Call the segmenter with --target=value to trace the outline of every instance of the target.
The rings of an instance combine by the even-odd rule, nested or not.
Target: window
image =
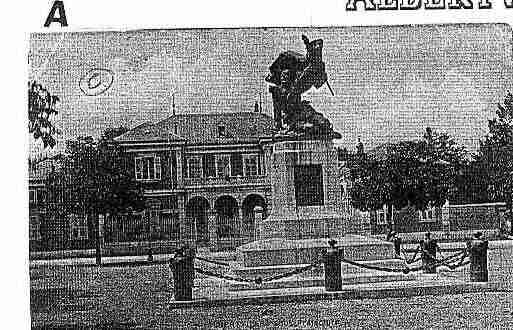
[[[425,210],[419,210],[419,221],[422,222],[432,222],[436,221],[435,216],[435,210],[433,207],[429,207]]]
[[[258,155],[245,155],[243,159],[244,163],[244,176],[248,177],[257,176],[258,174]]]
[[[242,155],[239,153],[232,153],[231,156],[231,175],[235,177],[238,176],[242,176],[243,174],[243,162]]]
[[[37,190],[33,189],[29,189],[29,203],[32,204],[36,204],[37,202]]]
[[[205,177],[215,177],[216,175],[215,162],[215,156],[212,154],[204,154],[203,157],[203,172]]]
[[[389,218],[387,205],[384,205],[382,209],[380,209],[376,210],[376,224],[381,225],[385,225],[393,222],[393,208],[392,206],[391,218]]]
[[[264,154],[260,154],[259,157],[259,174],[264,175],[266,174],[265,159]]]
[[[40,220],[38,216],[30,216],[29,223],[29,240],[39,240],[41,239],[40,228]]]
[[[230,155],[226,154],[216,155],[216,168],[217,176],[221,178],[225,177],[229,177],[230,173]]]
[[[323,181],[322,174],[322,165],[319,164],[315,165],[298,165],[294,167],[294,177],[296,201],[297,206],[306,206],[323,205],[324,203]]]
[[[136,180],[161,180],[161,166],[160,157],[152,156],[146,156],[142,157],[135,157]]]
[[[187,161],[188,167],[188,172],[189,178],[201,178],[202,176],[202,166],[201,157],[199,156],[190,156]]]
[[[68,215],[70,240],[80,240],[87,239],[88,237],[88,230],[87,221],[86,217],[82,217],[77,215]]]

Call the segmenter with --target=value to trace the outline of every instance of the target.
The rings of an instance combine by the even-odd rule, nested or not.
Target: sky
[[[497,103],[503,100],[508,89],[513,91],[512,68],[512,29],[506,25],[441,25],[333,28],[279,28],[152,30],[31,34],[29,48],[29,79],[34,79],[60,98],[55,124],[63,132],[58,138],[58,148],[64,148],[64,140],[86,135],[99,136],[106,127],[120,125],[132,127],[147,121],[155,122],[172,115],[171,102],[174,93],[177,113],[196,113],[253,111],[255,101],[262,99],[264,112],[272,116],[272,100],[264,79],[272,62],[282,51],[293,50],[305,53],[300,34],[306,34],[311,39],[324,38],[324,59],[330,83],[336,96],[331,95],[326,86],[309,91],[304,98],[311,101],[314,108],[324,114],[343,137],[335,143],[353,149],[359,139],[369,148],[385,143],[420,137],[427,125],[449,134],[473,152],[487,131],[487,120],[493,117]],[[80,78],[93,68],[103,68],[113,71],[113,84],[105,93],[95,96],[84,95],[79,86]],[[42,150],[41,144],[31,140],[30,154],[36,154]]]

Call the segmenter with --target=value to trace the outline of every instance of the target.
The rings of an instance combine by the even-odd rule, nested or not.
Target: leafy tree
[[[51,121],[51,116],[57,114],[56,105],[59,99],[56,95],[51,95],[49,91],[41,85],[34,81],[28,82],[28,109],[29,129],[29,133],[33,135],[34,139],[42,141],[45,148],[48,147],[53,148],[56,144],[55,135],[60,133],[58,130]]]
[[[80,213],[88,215],[96,238],[97,250],[97,262],[101,263],[99,232],[99,215],[115,214],[133,209],[139,211],[144,209],[143,187],[129,173],[129,168],[120,148],[112,138],[123,133],[127,129],[108,129],[97,142],[91,137],[80,137],[75,140],[67,141],[65,155],[62,170],[49,177],[47,184],[51,189],[51,199],[59,210],[66,214]]]
[[[496,112],[497,116],[488,122],[489,133],[481,143],[477,162],[479,162],[484,174],[488,179],[488,183],[487,192],[494,201],[505,201],[509,209],[513,211],[513,94],[508,92],[503,103],[498,105]]]
[[[491,202],[492,200],[488,191],[488,187],[490,180],[487,170],[483,162],[473,159],[463,166],[461,170],[456,177],[455,187],[450,199],[452,203],[463,204],[482,203]]]
[[[348,163],[353,179],[352,197],[353,205],[357,208],[365,211],[381,209],[385,204],[389,213],[393,205],[397,210],[411,204],[421,211],[429,206],[442,206],[448,198],[455,183],[456,174],[465,162],[466,151],[456,144],[447,134],[436,133],[428,127],[421,141],[402,141],[397,143],[384,145],[371,152],[365,153],[361,145]]]

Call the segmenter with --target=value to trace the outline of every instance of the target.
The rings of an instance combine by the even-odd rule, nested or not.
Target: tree
[[[115,214],[133,209],[139,211],[144,210],[144,200],[142,187],[130,173],[128,165],[122,151],[112,138],[123,133],[127,129],[107,129],[99,140],[95,141],[92,137],[80,137],[75,140],[67,141],[64,164],[61,171],[50,177],[47,184],[51,189],[51,199],[56,207],[66,214],[71,214],[80,212],[92,219],[90,223],[93,227],[96,241],[96,251],[97,263],[101,264],[101,249],[99,235],[99,215]]]
[[[467,204],[492,202],[492,199],[488,191],[488,187],[490,180],[487,170],[483,162],[475,159],[472,159],[464,165],[456,176],[455,189],[451,195],[450,201],[459,204]]]
[[[59,134],[58,130],[51,121],[52,115],[57,115],[56,106],[59,99],[56,95],[51,95],[49,91],[39,84],[34,81],[28,82],[28,109],[29,129],[29,133],[33,135],[34,139],[42,141],[45,148],[48,147],[53,148],[56,144],[55,135]]]
[[[348,163],[353,179],[352,200],[355,207],[364,211],[377,210],[386,205],[388,213],[392,212],[392,206],[399,209],[411,204],[420,211],[430,206],[439,206],[444,204],[448,198],[455,183],[456,174],[464,163],[466,154],[464,148],[460,147],[447,134],[438,134],[428,127],[421,141],[402,141],[397,143],[383,145],[372,152],[364,153],[361,145]],[[389,213],[387,219],[391,218]]]
[[[477,160],[481,166],[483,174],[488,178],[488,184],[487,191],[493,201],[500,201],[505,202],[513,214],[513,94],[508,92],[503,103],[498,105],[495,118],[489,121],[488,125],[489,129],[489,133],[480,145],[479,155]]]

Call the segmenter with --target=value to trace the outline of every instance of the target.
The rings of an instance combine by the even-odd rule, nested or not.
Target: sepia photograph
[[[28,35],[28,152],[27,156],[30,301],[30,324],[33,329],[437,329],[513,329],[513,29],[504,23],[329,27],[194,28],[37,32]]]

